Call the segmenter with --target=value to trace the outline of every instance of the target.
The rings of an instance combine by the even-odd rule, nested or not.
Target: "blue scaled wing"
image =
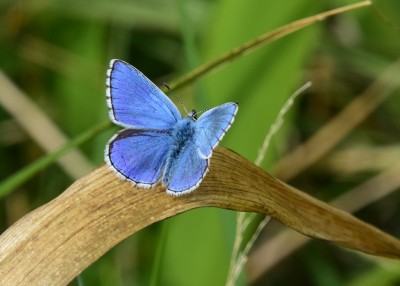
[[[150,188],[159,182],[162,176],[166,161],[166,155],[171,143],[171,136],[166,132],[147,130],[124,129],[113,137],[106,146],[105,155],[105,159],[107,163],[116,173],[121,178],[133,182],[136,186],[144,188]]]
[[[227,103],[211,109],[202,114],[200,118],[196,121],[196,143],[200,157],[205,158],[210,158],[212,154],[212,151],[218,144],[232,124],[234,120],[236,114],[238,110],[238,103]]]
[[[107,102],[109,110],[109,115],[112,121],[116,124],[127,128],[136,129],[149,129],[166,130],[171,128],[181,117],[179,111],[170,99],[165,94],[137,69],[125,62],[118,60],[111,60],[109,68],[107,72]]]
[[[189,142],[176,157],[171,157],[167,159],[167,161],[162,183],[166,188],[167,193],[173,195],[178,196],[193,191],[198,187],[208,171],[209,159],[204,159],[199,156],[196,145]]]

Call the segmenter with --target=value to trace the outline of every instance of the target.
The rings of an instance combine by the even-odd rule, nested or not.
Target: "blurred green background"
[[[108,119],[105,98],[105,75],[110,59],[117,58],[131,63],[157,84],[167,82],[264,33],[296,20],[357,1],[273,0],[230,1],[226,0],[180,0],[172,1],[39,0],[35,1],[0,1],[0,69],[22,92],[35,108],[63,132],[67,141]],[[263,47],[208,74],[194,84],[172,93],[183,101],[188,109],[208,108],[229,101],[240,101],[240,109],[235,122],[222,143],[253,162],[271,125],[288,96],[307,81],[313,81],[313,87],[303,94],[287,116],[284,125],[272,142],[262,166],[267,172],[285,154],[309,138],[381,75],[400,56],[400,2],[396,0],[380,0],[371,6],[333,17]],[[71,285],[148,285],[154,275],[154,264],[156,255],[162,260],[157,285],[225,285],[235,230],[235,212],[215,209],[201,209],[191,211],[145,229],[120,244],[83,272]],[[369,117],[326,156],[291,182],[296,187],[325,200],[333,198],[373,176],[400,159],[400,93],[396,90]],[[400,271],[385,271],[376,264],[360,256],[319,241],[313,242],[281,261],[252,284],[257,285],[369,285],[400,285]],[[45,131],[40,137],[51,144],[57,141],[57,134],[39,125],[21,103],[10,109],[3,101],[8,95],[0,83],[0,179],[4,180],[25,166],[46,154],[41,143],[30,134]],[[57,196],[76,179],[58,164],[54,164],[0,200],[0,232],[4,231],[20,217]],[[361,218],[396,236],[400,236],[399,192],[395,192],[356,213]],[[329,157],[347,148],[374,150],[380,148],[382,158],[388,158],[385,147],[391,147],[391,160],[376,165],[377,158],[367,166],[348,170],[346,161],[331,168]],[[112,127],[81,146],[78,156],[85,164],[70,162],[82,174],[103,163],[103,153],[106,142],[118,128]],[[273,222],[261,239],[268,241],[270,234],[282,227]],[[30,119],[32,124],[20,125],[20,116]],[[245,275],[238,284],[250,284]],[[156,253],[161,244],[164,251]]]

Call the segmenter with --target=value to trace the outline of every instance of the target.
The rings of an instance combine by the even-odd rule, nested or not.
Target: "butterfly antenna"
[[[197,111],[196,114],[200,114],[207,111],[211,109],[212,108],[208,108],[200,111]]]
[[[183,108],[186,114],[188,114],[188,113],[182,101],[176,96],[172,94],[180,104]],[[163,84],[168,90],[172,90],[171,89],[167,83],[163,83]]]

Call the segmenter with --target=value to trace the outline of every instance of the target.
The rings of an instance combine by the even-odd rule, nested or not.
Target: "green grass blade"
[[[32,177],[40,171],[47,167],[53,163],[59,158],[73,148],[77,146],[86,142],[110,126],[112,122],[108,121],[100,124],[88,130],[66,144],[61,147],[57,150],[43,157],[32,163],[8,178],[0,184],[0,198],[2,198],[8,194],[14,189]]]

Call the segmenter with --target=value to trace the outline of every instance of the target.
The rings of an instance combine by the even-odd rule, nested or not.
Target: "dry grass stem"
[[[237,215],[235,240],[232,252],[229,271],[228,273],[226,285],[231,286],[235,284],[242,270],[247,259],[248,254],[257,237],[270,220],[270,216],[266,216],[259,224],[255,232],[247,243],[243,250],[240,248],[243,242],[245,231],[256,216],[253,214],[247,214],[240,211]],[[269,130],[263,142],[263,144],[259,151],[255,164],[259,167],[265,157],[268,147],[273,136],[278,132],[284,121],[284,116],[290,109],[298,95],[299,95],[311,86],[311,82],[307,82],[292,94],[280,110],[276,119]]]
[[[359,96],[349,104],[334,118],[304,143],[282,158],[278,163],[273,173],[277,175],[281,180],[288,181],[310,166],[331,150],[353,130],[358,125],[378,107],[393,91],[399,87],[398,75],[400,72],[400,62],[398,61],[391,66],[373,83]]]
[[[270,42],[272,42],[285,36],[295,32],[313,24],[324,20],[329,17],[363,7],[371,5],[372,1],[363,1],[356,3],[334,9],[315,15],[298,20],[262,35],[224,54],[205,65],[201,66],[189,73],[173,82],[169,85],[172,90],[178,89],[187,84],[193,82],[202,76],[216,70],[231,61],[241,56],[248,54],[255,49]]]
[[[18,123],[46,152],[53,152],[68,141],[67,136],[55,125],[47,115],[43,113],[39,107],[31,100],[8,79],[5,74],[0,71],[0,103],[13,117]],[[79,178],[94,168],[92,164],[81,151],[75,149],[68,154],[60,158],[58,162],[65,172],[75,179]]]
[[[319,159],[332,149],[386,99],[398,86],[397,75],[399,74],[400,64],[399,60],[393,64],[374,82],[358,97],[353,100],[349,105],[312,137],[283,158],[279,161],[274,173],[280,178],[286,181],[290,180]],[[273,265],[303,245],[308,239],[296,233],[287,230],[277,235],[271,241],[267,241],[255,251],[250,259],[248,268],[250,280],[253,281],[257,279]],[[399,172],[396,166],[388,169],[381,174],[367,181],[352,191],[350,191],[338,199],[339,205],[335,202],[333,203],[341,209],[351,212],[359,209],[391,192],[396,191],[396,183],[393,177],[393,172]],[[375,190],[365,195],[366,190]],[[268,259],[261,259],[268,254]],[[276,253],[276,249],[280,249],[280,253]],[[281,246],[285,248],[276,248]],[[287,243],[290,239],[291,243]]]
[[[259,151],[255,164],[258,166],[260,166],[265,157],[266,152],[268,149],[270,142],[272,138],[278,131],[282,125],[284,121],[284,115],[289,111],[295,100],[299,95],[311,86],[311,82],[308,82],[302,86],[291,95],[282,108],[281,108],[275,121],[272,125],[263,142],[263,144]]]
[[[400,155],[400,146],[396,144],[397,145],[385,146],[355,146],[339,150],[333,153],[319,164],[318,165],[330,172],[336,173],[344,176],[362,172],[380,171],[394,165],[399,161]]]

